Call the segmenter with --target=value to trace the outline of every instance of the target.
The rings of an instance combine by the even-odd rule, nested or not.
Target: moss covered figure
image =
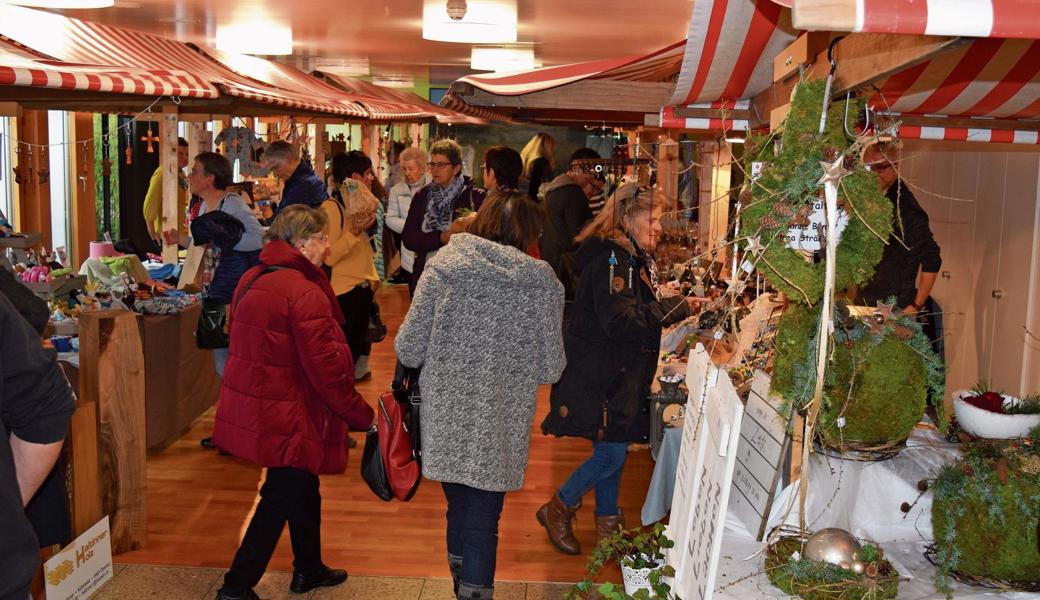
[[[895,316],[887,320],[877,319],[872,315],[860,320],[850,317],[845,307],[839,305],[834,318],[835,330],[825,381],[818,433],[826,445],[844,451],[852,444],[859,446],[882,446],[905,440],[924,413],[929,388],[935,398],[943,398],[943,381],[939,363],[918,324],[911,319]],[[819,326],[819,311],[799,306],[791,306],[781,319],[775,344],[774,390],[800,408],[811,399],[815,382],[816,332]]]
[[[1040,548],[1037,537],[1040,524],[1040,426],[1031,433],[1032,441],[989,441],[973,443],[961,461],[941,468],[932,486],[933,493],[932,522],[937,549],[936,556],[938,565],[937,588],[950,595],[949,577],[951,573],[1034,591],[1040,590]]]
[[[746,149],[749,160],[766,162],[767,166],[742,194],[741,236],[758,237],[765,248],[758,266],[769,282],[794,302],[814,305],[821,299],[824,286],[824,264],[808,262],[802,255],[786,246],[786,232],[820,196],[819,180],[823,173],[820,160],[835,160],[839,153],[848,151],[850,143],[844,132],[843,111],[829,110],[827,128],[822,136],[817,134],[824,95],[824,81],[812,81],[799,84],[786,119],[779,152],[774,154],[770,137],[751,138]],[[841,290],[870,281],[892,228],[892,205],[884,196],[875,176],[859,167],[841,181],[839,203],[850,218],[839,242],[836,267],[836,289]],[[858,115],[859,104],[854,100],[848,111]],[[858,158],[845,156],[850,167]]]
[[[867,573],[861,575],[834,565],[793,557],[794,553],[801,550],[801,541],[796,538],[784,538],[770,546],[765,558],[765,569],[770,582],[787,594],[800,597],[806,600],[878,600],[895,598],[898,590],[898,574],[876,546],[865,546],[864,550],[873,556],[873,560],[868,561]]]

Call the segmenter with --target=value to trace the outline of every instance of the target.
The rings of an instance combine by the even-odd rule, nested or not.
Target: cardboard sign
[[[72,543],[45,563],[45,588],[47,600],[85,600],[113,577],[113,570],[109,519],[108,515],[80,536]]]
[[[763,540],[774,493],[779,482],[783,464],[790,442],[785,420],[779,410],[782,399],[769,394],[771,381],[769,376],[761,370],[756,370],[742,423],[737,451],[737,462],[732,479],[733,493],[730,499],[730,508],[758,540]]]
[[[808,225],[794,225],[788,229],[786,237],[786,246],[797,251],[814,252],[822,250],[823,239],[819,232],[826,230],[824,204],[823,199],[817,199],[812,205],[812,213],[808,216],[809,221]],[[837,240],[840,241],[843,232],[849,221],[847,213],[839,207],[836,230]]]
[[[669,554],[669,561],[676,570],[675,585],[676,594],[686,600],[710,600],[713,594],[733,473],[736,462],[736,451],[744,408],[728,376],[711,365],[702,346],[698,345],[690,361],[687,378],[690,395],[678,465],[669,534],[677,542]]]

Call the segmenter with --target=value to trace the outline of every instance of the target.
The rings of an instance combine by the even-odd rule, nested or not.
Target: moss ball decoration
[[[770,582],[788,595],[797,596],[807,600],[880,600],[891,599],[897,596],[899,577],[891,563],[883,558],[879,549],[875,560],[867,568],[873,576],[866,574],[861,575],[836,566],[804,559],[793,559],[793,554],[801,549],[801,541],[796,538],[784,538],[770,546],[766,554],[765,569]]]
[[[1040,450],[1035,442],[1029,446],[1019,442],[980,442],[970,447],[961,461],[941,468],[933,484],[932,524],[935,537],[938,571],[936,583],[939,590],[950,594],[949,576],[951,572],[1023,589],[1040,589],[1040,548],[1037,537],[1040,524]]]
[[[844,132],[844,107],[829,110],[826,132],[821,136],[817,134],[825,86],[823,80],[798,84],[784,128],[779,153],[775,154],[771,136],[752,138],[746,148],[748,161],[765,162],[767,166],[742,194],[741,236],[758,237],[766,248],[757,266],[769,282],[794,302],[815,305],[823,295],[825,262],[810,263],[800,253],[786,247],[786,233],[797,217],[821,197],[821,186],[817,183],[824,172],[819,162],[825,158],[832,159],[850,143]],[[839,243],[836,267],[836,290],[869,282],[892,228],[893,208],[880,189],[876,176],[855,165],[856,159],[846,157],[854,171],[842,180],[838,202],[850,217]],[[848,112],[858,115],[859,103],[854,101]]]
[[[905,440],[923,415],[933,377],[925,365],[928,358],[918,346],[927,343],[919,329],[909,325],[918,339],[904,339],[897,334],[904,326],[904,320],[893,320],[872,332],[863,322],[845,317],[840,306],[835,317],[835,333],[826,375],[817,431],[824,444],[842,451],[847,450],[850,443],[860,446],[881,446]],[[816,371],[816,338],[820,312],[793,304],[780,320],[775,346],[774,390],[797,407],[803,407],[813,396]],[[844,427],[838,427],[839,418],[844,418]]]

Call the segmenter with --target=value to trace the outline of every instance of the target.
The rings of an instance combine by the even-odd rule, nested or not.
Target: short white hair
[[[428,161],[428,155],[421,148],[412,146],[414,147],[409,147],[402,151],[400,155],[400,159],[402,163],[407,160],[414,161],[420,165],[425,165]]]

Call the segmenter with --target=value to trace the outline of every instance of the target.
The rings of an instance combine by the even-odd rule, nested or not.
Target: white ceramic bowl
[[[976,437],[992,439],[1010,439],[1026,437],[1032,428],[1040,424],[1040,414],[1018,414],[1010,415],[995,413],[972,405],[964,401],[963,398],[974,396],[975,392],[968,390],[961,390],[953,394],[953,401],[954,413],[958,422],[963,429]],[[1021,401],[1017,398],[1004,394],[1004,406],[1015,405]]]

